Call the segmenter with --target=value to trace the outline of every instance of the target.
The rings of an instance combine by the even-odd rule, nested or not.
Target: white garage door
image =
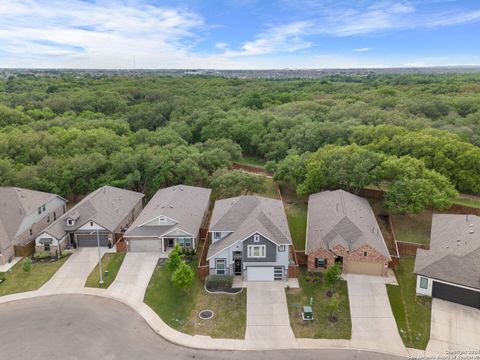
[[[128,239],[128,251],[133,252],[161,252],[162,250],[162,241],[159,239],[138,239],[134,240],[130,239],[129,241]]]
[[[274,279],[274,267],[247,267],[247,277],[248,281],[273,281]]]

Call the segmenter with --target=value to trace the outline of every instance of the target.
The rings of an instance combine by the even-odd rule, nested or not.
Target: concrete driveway
[[[97,264],[99,259],[98,256],[98,251],[96,247],[94,248],[86,247],[76,249],[70,257],[51,278],[48,282],[44,284],[41,290],[55,291],[59,290],[68,291],[73,291],[79,288],[83,288],[88,277]],[[104,253],[108,251],[115,251],[112,249],[104,248],[100,248],[100,256],[103,256]]]
[[[444,353],[447,350],[480,350],[480,310],[438,299],[433,299],[432,306],[431,329],[430,340],[427,347],[426,352],[432,354]]]
[[[160,253],[127,253],[120,269],[114,281],[106,291],[113,296],[117,296],[132,302],[139,301],[143,302],[144,295],[154,270],[161,255]]]
[[[257,349],[266,348],[293,348],[298,346],[292,330],[290,326],[289,316],[284,286],[283,282],[247,282],[247,323],[245,339],[247,348],[253,348]]]
[[[350,274],[343,276],[347,279],[352,325],[352,333],[351,346],[355,348],[364,349],[375,349],[387,352],[403,353],[407,355],[406,349],[400,337],[391,309],[385,286],[385,278],[374,276]]]

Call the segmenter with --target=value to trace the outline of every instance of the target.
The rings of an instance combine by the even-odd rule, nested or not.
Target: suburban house
[[[211,190],[205,188],[182,185],[178,185],[158,190],[139,216],[124,234],[128,244],[128,251],[135,252],[166,252],[178,243],[184,248],[195,249],[200,229],[208,212]]]
[[[15,255],[14,246],[19,246],[26,245],[34,240],[35,236],[45,229],[49,224],[66,212],[66,200],[59,196],[54,194],[13,187],[0,187],[0,266],[12,261]]]
[[[211,240],[207,255],[210,274],[242,276],[245,281],[261,281],[284,280],[288,278],[288,267],[293,261],[291,248],[292,242],[282,201],[258,196],[241,196],[216,201],[213,212],[209,232]]]
[[[432,220],[430,250],[418,249],[416,257],[414,271],[417,277],[416,290],[417,295],[425,295],[480,309],[480,217],[471,215],[434,214]]]
[[[326,191],[310,195],[308,203],[306,253],[308,257],[308,271],[320,271],[335,263],[341,263],[344,272],[371,275],[386,276],[389,262],[391,258],[375,216],[369,202],[365,199],[342,190]]]
[[[67,245],[83,247],[97,246],[97,234],[101,247],[115,244],[117,234],[122,234],[127,227],[131,224],[142,209],[142,200],[144,195],[140,193],[108,186],[103,186],[85,197],[76,205],[56,220],[35,238],[36,251],[47,251],[53,253],[57,252],[59,245],[63,250]]]

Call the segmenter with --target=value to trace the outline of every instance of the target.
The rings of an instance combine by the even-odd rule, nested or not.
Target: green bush
[[[24,258],[23,261],[22,267],[25,272],[29,272],[31,270],[32,262],[29,258]]]
[[[35,253],[33,256],[34,259],[43,259],[48,258],[52,255],[50,253],[46,251],[42,251],[42,252]]]
[[[193,283],[195,274],[191,266],[183,262],[181,262],[177,269],[173,272],[171,280],[175,287],[182,289],[185,289],[191,287]]]
[[[234,277],[233,276],[223,275],[209,275],[205,280],[206,286],[212,288],[231,288],[232,286]]]

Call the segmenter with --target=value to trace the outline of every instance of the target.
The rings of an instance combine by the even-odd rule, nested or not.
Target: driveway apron
[[[99,259],[97,248],[84,247],[86,248],[77,248],[70,257],[51,278],[48,282],[44,284],[40,290],[51,291],[62,291],[64,292],[73,291],[80,288],[83,288],[88,277],[97,264]],[[107,252],[108,248],[100,248],[100,256]]]
[[[393,352],[407,355],[406,349],[399,335],[395,320],[392,313],[385,285],[385,279],[381,277],[364,275],[348,274],[346,276],[348,286],[350,307],[352,323],[352,333],[351,346],[355,348],[364,349],[380,349],[386,352]]]
[[[247,287],[247,325],[245,339],[245,344],[247,349],[264,349],[273,348],[277,349],[298,347],[297,343],[290,325],[289,316],[284,286],[283,282],[248,282]]]
[[[161,254],[159,253],[127,253],[125,258],[115,280],[106,291],[111,295],[115,297],[120,297],[129,301],[134,302],[138,301],[143,302],[146,289],[150,281],[153,272],[157,264],[159,258]]]
[[[480,310],[447,301],[437,299],[433,299],[432,304],[431,330],[430,339],[426,351],[428,353],[443,353],[447,350],[479,350],[480,344]]]

